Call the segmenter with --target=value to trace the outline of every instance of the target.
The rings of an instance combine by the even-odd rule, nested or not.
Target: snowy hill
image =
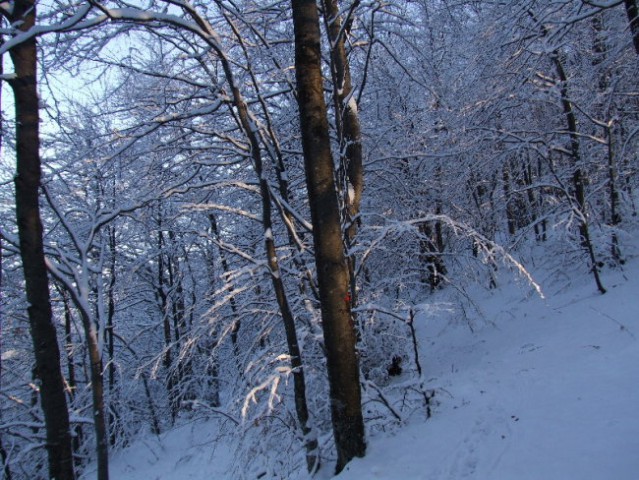
[[[607,273],[608,294],[600,296],[590,280],[559,295],[522,299],[522,291],[512,285],[490,292],[477,290],[476,301],[485,318],[470,328],[466,321],[453,321],[454,312],[420,316],[416,322],[421,343],[421,359],[429,385],[436,393],[432,419],[410,423],[392,435],[370,435],[367,457],[353,461],[338,478],[342,480],[378,479],[477,480],[635,480],[639,478],[639,300],[639,271],[636,260],[622,272]],[[190,423],[158,437],[148,436],[113,456],[111,478],[131,480],[214,479],[232,478],[228,448],[216,438],[217,427],[212,423]],[[329,465],[317,475],[323,479],[332,478]]]
[[[523,302],[507,301],[504,290],[481,303],[487,317],[494,322],[472,335],[465,326],[449,327],[432,320],[422,323],[423,352],[432,385],[438,387],[440,404],[428,422],[407,427],[393,438],[371,438],[366,459],[354,461],[338,479],[412,479],[569,480],[635,480],[639,478],[639,343],[639,307],[637,274],[631,274],[630,279],[607,277],[612,288],[602,297],[591,284],[545,300],[534,298]]]

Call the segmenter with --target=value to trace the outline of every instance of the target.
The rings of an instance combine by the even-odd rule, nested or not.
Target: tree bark
[[[238,333],[241,327],[241,320],[236,298],[234,294],[235,290],[234,286],[229,282],[228,290],[230,295],[229,302],[234,319],[230,336],[233,348],[233,352],[237,363],[238,371],[241,378],[244,375],[240,357],[238,342]],[[212,213],[208,215],[211,228],[211,232],[219,246],[219,251],[220,261],[222,268],[224,281],[228,282],[227,278],[230,271],[230,267],[228,261],[225,250],[221,246],[222,241],[217,222],[216,216]]]
[[[163,355],[163,366],[165,367],[167,378],[167,395],[171,416],[171,424],[175,422],[178,412],[178,402],[176,388],[177,388],[172,355],[173,346],[172,341],[167,290],[168,290],[164,273],[165,269],[164,262],[164,254],[165,242],[162,230],[162,207],[160,204],[158,214],[158,281],[157,292],[162,318],[165,351]]]
[[[10,467],[8,463],[8,455],[6,450],[2,441],[2,437],[0,434],[0,460],[2,463],[2,469],[4,476],[5,480],[12,480],[13,476]],[[0,295],[2,292],[2,241],[3,237],[0,233]],[[0,390],[2,387],[2,364],[1,360],[2,346],[0,342]],[[0,336],[2,333],[2,319],[0,316]],[[0,133],[0,148],[1,146],[2,138]],[[2,413],[0,410],[0,422],[2,419]],[[2,67],[0,64],[0,74],[2,71]],[[1,58],[0,61],[1,64]],[[0,338],[1,341],[1,335]]]
[[[349,62],[345,46],[345,31],[342,27],[342,21],[337,0],[322,0],[327,31],[331,46],[330,56],[333,85],[333,96],[335,105],[336,125],[340,149],[340,167],[341,173],[338,179],[343,183],[337,187],[343,190],[345,209],[346,224],[345,239],[347,249],[352,247],[361,222],[359,215],[363,190],[363,156],[361,136],[361,129],[358,110],[353,90]],[[355,255],[348,252],[348,259],[351,295],[351,305],[357,305],[357,294],[355,273],[356,261]],[[358,1],[351,6],[351,11],[358,5]]]
[[[97,463],[97,480],[109,480],[108,457],[108,430],[106,424],[102,357],[99,345],[96,324],[91,315],[88,298],[82,294],[82,288],[74,289],[70,282],[66,282],[52,270],[56,279],[60,282],[69,294],[79,312],[85,335],[85,340],[87,345],[89,361],[92,399],[92,412],[96,443]],[[68,303],[65,296],[63,296],[66,310]],[[70,310],[67,314],[70,321]]]
[[[568,79],[558,52],[556,51],[550,55],[554,64],[559,78],[560,84],[561,101],[564,114],[566,118],[571,147],[571,154],[573,162],[573,184],[575,192],[575,198],[577,203],[576,208],[580,217],[579,231],[581,244],[588,254],[590,258],[591,268],[599,292],[605,295],[606,291],[601,281],[599,273],[599,269],[590,235],[585,192],[586,177],[582,169],[579,139],[577,128],[577,122],[571,101],[568,94]]]
[[[358,359],[355,348],[356,337],[351,315],[348,266],[345,256],[334,175],[334,168],[331,150],[321,68],[320,30],[317,6],[314,0],[292,0],[293,17],[295,34],[295,59],[299,109],[307,186],[312,219],[315,254],[330,391],[332,420],[337,452],[336,472],[340,472],[351,458],[364,456],[366,447],[361,402]]]
[[[633,45],[636,53],[639,55],[639,9],[637,5],[636,0],[624,0],[625,9],[629,22],[630,29],[633,39]]]
[[[103,371],[102,358],[98,342],[98,337],[95,326],[88,313],[81,308],[79,308],[82,321],[85,332],[85,338],[88,350],[90,366],[91,390],[92,394],[94,427],[96,438],[97,466],[97,480],[109,480],[108,448],[108,432],[106,424],[104,394],[104,384],[102,372]]]
[[[294,316],[287,298],[285,287],[281,277],[281,272],[273,235],[273,230],[270,193],[266,178],[263,174],[261,155],[254,155],[254,164],[259,180],[262,205],[262,222],[265,233],[265,249],[275,295],[282,318],[285,331],[293,375],[294,392],[296,411],[301,431],[303,435],[306,451],[307,470],[312,474],[319,468],[318,441],[309,424],[309,414],[307,404],[305,377],[302,359],[302,354],[299,345],[295,320]],[[260,148],[256,142],[252,142],[252,149]]]
[[[61,296],[63,301],[65,322],[64,326],[65,332],[65,344],[67,367],[67,390],[69,400],[73,408],[74,401],[77,391],[77,385],[75,371],[75,360],[73,350],[72,323],[72,315],[69,294],[63,285],[58,284],[57,289]],[[73,427],[72,443],[74,455],[79,452],[82,444],[83,436],[82,425],[78,424]],[[75,465],[79,466],[78,458],[76,458]]]
[[[40,385],[40,394],[46,429],[49,476],[58,480],[73,480],[74,476],[69,418],[60,363],[60,353],[55,326],[53,322],[48,279],[43,246],[43,229],[39,204],[39,190],[41,178],[41,161],[39,153],[39,118],[37,86],[37,55],[35,38],[14,46],[9,52],[15,69],[15,78],[10,81],[15,100],[17,174],[15,178],[16,211],[21,255],[24,273],[30,328],[35,354],[35,369]],[[16,0],[11,22],[21,22],[18,29],[25,32],[36,23],[35,0]]]
[[[302,355],[299,346],[294,316],[290,308],[281,276],[275,243],[274,244],[270,186],[264,172],[264,168],[256,123],[251,116],[248,105],[235,81],[230,61],[225,54],[219,47],[215,47],[219,55],[226,79],[231,88],[233,101],[236,110],[238,122],[249,143],[252,162],[258,178],[262,207],[262,225],[264,230],[266,255],[277,302],[282,316],[293,373],[296,413],[304,439],[307,465],[309,473],[314,473],[319,466],[318,442],[309,424],[309,415],[307,405],[305,380],[303,366]],[[202,27],[212,32],[212,28],[202,20]]]

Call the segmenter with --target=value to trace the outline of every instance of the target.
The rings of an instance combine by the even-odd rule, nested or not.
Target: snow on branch
[[[188,12],[193,21],[169,13],[138,9],[130,7],[124,8],[110,9],[94,1],[90,0],[80,6],[76,12],[63,21],[57,23],[45,25],[35,25],[26,31],[19,33],[0,46],[0,55],[7,52],[17,45],[38,36],[50,33],[75,31],[91,29],[109,21],[122,21],[142,24],[157,23],[175,27],[189,31],[203,39],[217,51],[221,51],[221,42],[215,31],[185,2],[172,2],[180,6]],[[87,17],[94,7],[102,13],[92,17]],[[1,9],[4,4],[0,4]]]
[[[429,214],[414,219],[402,221],[392,222],[386,219],[384,225],[377,227],[372,227],[379,230],[377,238],[373,239],[370,245],[364,250],[360,264],[360,269],[363,268],[366,259],[380,242],[389,235],[395,232],[414,228],[419,225],[429,222],[440,222],[450,228],[456,236],[465,236],[471,238],[484,248],[484,252],[492,258],[499,257],[507,264],[513,267],[533,288],[541,298],[545,298],[540,285],[533,279],[531,275],[525,267],[499,244],[489,239],[470,226],[464,223],[456,221],[446,215],[441,215]]]
[[[91,9],[91,3],[82,4],[76,12],[65,20],[59,23],[51,25],[35,25],[28,30],[19,33],[0,46],[0,55],[7,52],[17,45],[38,36],[48,33],[76,30]],[[1,7],[5,4],[0,4]]]

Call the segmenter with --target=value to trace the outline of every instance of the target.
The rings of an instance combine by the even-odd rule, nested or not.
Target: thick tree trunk
[[[15,96],[17,174],[15,178],[17,223],[24,274],[31,334],[33,339],[37,377],[40,382],[40,393],[46,428],[49,469],[49,477],[58,480],[72,480],[74,476],[69,418],[60,363],[60,352],[54,324],[52,318],[48,278],[44,255],[42,234],[43,230],[39,205],[39,191],[41,176],[41,162],[39,152],[39,119],[37,85],[37,56],[35,39],[30,39],[12,48],[10,52],[16,75],[10,83]],[[18,28],[23,31],[33,27],[36,16],[34,0],[17,0],[14,5],[12,22],[22,22]]]
[[[315,252],[330,391],[332,419],[338,458],[336,468],[338,472],[354,457],[363,457],[366,448],[361,403],[358,360],[355,348],[356,337],[350,310],[349,277],[347,261],[345,257],[330,142],[321,68],[320,30],[317,6],[314,0],[292,0],[295,37],[295,58],[299,108],[307,185],[312,220]]]

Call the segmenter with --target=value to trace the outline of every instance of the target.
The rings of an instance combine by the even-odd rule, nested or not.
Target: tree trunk
[[[2,441],[2,437],[0,434],[0,459],[2,463],[2,469],[5,480],[12,480],[12,473],[10,467],[8,463],[8,455],[6,450]],[[2,236],[0,233],[0,296],[2,292]],[[1,349],[2,345],[0,343],[0,390],[2,387],[2,367],[1,356],[2,352]],[[0,318],[0,334],[2,331],[2,318]],[[0,410],[0,422],[2,419],[2,413]],[[0,147],[1,145],[2,138],[0,134]],[[2,67],[0,64],[0,73],[2,73]],[[1,64],[1,58],[0,61]]]
[[[636,0],[624,0],[625,7],[627,16],[629,21],[630,30],[633,38],[633,45],[636,53],[639,55],[639,9],[637,5]]]
[[[106,345],[107,353],[107,360],[109,401],[108,406],[109,416],[108,421],[109,429],[109,441],[111,446],[115,446],[117,442],[119,434],[123,436],[124,429],[118,427],[121,423],[120,416],[116,399],[115,356],[115,330],[114,321],[116,309],[115,304],[116,262],[116,234],[114,225],[110,225],[107,229],[108,244],[109,248],[110,262],[109,268],[110,272],[109,276],[107,292],[107,312],[106,325],[104,331],[104,341]]]
[[[114,395],[115,383],[114,334],[115,300],[116,266],[116,235],[114,226],[110,226],[107,230],[108,234],[108,238],[110,259],[110,273],[108,285],[107,320],[104,334],[107,347],[108,359],[108,386],[110,395]]]
[[[505,202],[507,225],[508,232],[511,237],[515,236],[517,226],[515,216],[514,199],[511,193],[511,178],[509,161],[507,158],[502,168],[502,173],[503,187]]]
[[[230,336],[233,349],[233,353],[237,363],[239,377],[243,377],[244,374],[241,362],[238,341],[238,333],[241,327],[241,320],[237,303],[234,293],[235,290],[233,285],[229,283],[228,289],[230,296],[229,301],[234,319]],[[211,213],[208,216],[211,227],[211,231],[215,241],[218,245],[220,260],[223,272],[222,278],[227,282],[230,267],[226,255],[226,253],[221,244],[221,238],[215,214]]]
[[[39,152],[39,119],[37,85],[37,57],[35,37],[17,45],[10,50],[16,76],[10,82],[15,99],[17,174],[15,178],[16,211],[21,255],[24,273],[31,334],[34,346],[36,373],[40,383],[40,393],[46,428],[49,476],[58,480],[72,480],[74,476],[69,418],[60,363],[60,352],[51,308],[48,278],[43,247],[43,231],[39,203],[39,191],[41,176],[41,162]],[[12,22],[21,22],[18,30],[25,31],[34,26],[36,16],[34,0],[15,0]]]
[[[73,350],[72,323],[72,312],[68,293],[64,286],[59,284],[58,291],[62,298],[64,308],[65,326],[65,344],[67,367],[67,374],[68,396],[73,409],[74,400],[77,390],[77,385],[75,371],[75,360]],[[82,424],[78,424],[73,427],[72,443],[74,455],[80,451],[83,438]],[[76,458],[75,466],[80,466],[79,458]]]
[[[582,246],[586,251],[590,258],[591,268],[598,290],[603,294],[607,292],[603,286],[600,277],[598,264],[595,256],[594,247],[590,235],[588,220],[585,192],[586,177],[582,170],[580,148],[576,117],[568,93],[568,79],[558,52],[551,53],[551,58],[555,66],[560,82],[561,101],[567,124],[571,147],[571,154],[573,162],[573,185],[575,190],[576,208],[580,217],[579,224],[580,241]]]
[[[258,177],[262,207],[262,222],[264,233],[267,261],[276,298],[284,326],[293,374],[294,392],[296,412],[305,443],[307,466],[309,473],[314,473],[319,466],[318,443],[309,424],[309,416],[307,404],[305,380],[301,351],[299,346],[294,316],[289,305],[281,275],[273,234],[271,196],[267,178],[264,174],[259,141],[251,121],[248,106],[240,94],[238,88],[234,86],[234,98],[242,128],[248,139],[251,147],[251,155],[255,171]],[[230,67],[226,64],[225,68],[229,82],[233,86],[233,78],[230,71]]]
[[[363,159],[360,123],[356,100],[353,92],[349,61],[346,53],[345,40],[346,31],[342,27],[342,21],[337,0],[322,0],[323,4],[325,21],[329,39],[332,46],[330,54],[333,85],[333,96],[335,105],[336,125],[340,149],[340,166],[341,174],[339,178],[343,185],[338,185],[344,195],[346,224],[345,241],[349,250],[353,245],[354,240],[361,223],[359,216],[363,187]],[[357,296],[355,272],[356,262],[355,254],[347,252],[350,280],[351,305],[357,305]],[[351,6],[351,11],[359,4],[358,0]]]
[[[336,471],[340,472],[351,458],[364,456],[366,448],[361,403],[358,360],[355,348],[356,337],[351,315],[348,265],[345,257],[330,142],[321,68],[320,30],[317,6],[314,0],[292,0],[293,17],[295,34],[295,58],[298,99],[307,185],[313,228],[313,233],[327,365],[330,389],[332,421],[337,451]]]
[[[624,263],[621,253],[616,227],[621,223],[622,219],[620,213],[620,199],[617,185],[618,181],[617,162],[615,154],[614,135],[614,121],[611,121],[606,130],[608,143],[608,181],[610,200],[610,226],[612,227],[611,244],[611,252],[613,260],[621,264]]]
[[[176,394],[175,374],[173,365],[172,352],[171,324],[170,323],[169,310],[166,280],[164,273],[165,268],[164,263],[164,249],[165,243],[162,228],[161,206],[159,207],[158,240],[158,281],[157,292],[160,302],[159,306],[162,314],[163,331],[165,347],[165,351],[163,357],[163,364],[165,368],[167,377],[167,395],[171,417],[171,424],[175,422],[178,412],[178,402]]]
[[[267,178],[263,171],[263,164],[259,138],[256,123],[252,117],[247,104],[243,97],[239,88],[235,81],[230,61],[221,49],[215,47],[218,52],[226,79],[232,90],[233,103],[237,112],[238,122],[249,143],[253,166],[258,178],[262,207],[262,223],[264,231],[267,260],[279,309],[283,319],[293,374],[296,412],[304,440],[308,470],[311,474],[319,467],[318,443],[309,426],[309,417],[307,405],[305,382],[301,352],[299,347],[294,317],[287,299],[281,276],[273,234],[271,199],[270,189]],[[202,21],[203,28],[212,30],[209,25]]]
[[[80,307],[80,312],[83,325],[85,332],[85,338],[88,350],[90,365],[91,389],[92,394],[94,427],[96,438],[97,464],[97,480],[109,480],[108,450],[108,433],[106,424],[104,394],[104,385],[102,371],[102,358],[98,343],[98,337],[94,323],[87,313]]]
[[[96,439],[97,465],[97,480],[108,480],[109,476],[108,463],[108,432],[106,424],[104,392],[104,387],[102,357],[99,345],[96,324],[92,317],[87,296],[82,294],[82,290],[88,291],[88,288],[84,289],[78,286],[78,291],[68,282],[64,282],[60,276],[55,277],[66,288],[79,312],[85,334],[85,338],[89,357],[92,400],[92,412],[94,428]],[[65,310],[68,304],[64,295]],[[89,268],[85,263],[84,267]],[[68,314],[70,320],[70,310]]]
[[[305,378],[301,350],[299,346],[295,319],[289,304],[281,274],[278,257],[273,235],[271,200],[270,192],[266,178],[263,174],[261,156],[254,154],[254,164],[259,180],[262,205],[262,222],[265,234],[265,248],[274,291],[283,322],[287,341],[293,375],[295,405],[298,419],[305,444],[306,452],[307,469],[312,475],[319,467],[318,442],[309,424],[309,414],[307,404]],[[260,148],[257,143],[252,142],[252,149]]]

